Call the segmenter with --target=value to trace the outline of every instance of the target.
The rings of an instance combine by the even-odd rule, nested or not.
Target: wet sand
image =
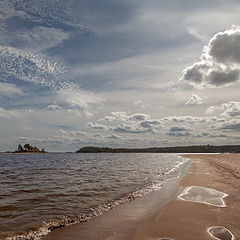
[[[163,239],[190,240],[217,239],[226,240],[231,239],[231,235],[227,232],[220,233],[216,232],[215,238],[209,234],[209,229],[210,229],[215,226],[220,226],[220,230],[225,228],[233,234],[236,240],[240,238],[240,158],[240,154],[196,154],[192,155],[186,155],[193,160],[189,170],[190,173],[179,182],[180,189],[176,197],[165,206],[158,214],[155,218],[139,227],[131,240],[155,240]],[[209,188],[228,194],[224,199],[225,207],[214,206],[200,201],[196,202],[187,201],[179,198],[178,197],[182,192],[192,186],[199,186]]]

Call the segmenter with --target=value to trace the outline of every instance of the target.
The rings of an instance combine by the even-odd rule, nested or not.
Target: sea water
[[[181,167],[187,160],[176,154],[148,153],[51,153],[47,154],[0,154],[0,238],[4,239],[8,236],[14,236],[7,239],[38,239],[57,228],[70,225],[81,222],[88,221],[121,204],[126,203],[150,193],[161,189],[164,184],[170,180],[179,178],[181,174]]]

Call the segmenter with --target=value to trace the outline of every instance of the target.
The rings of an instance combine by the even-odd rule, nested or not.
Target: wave
[[[170,177],[166,179],[161,178],[132,192],[125,194],[116,199],[110,201],[99,205],[95,208],[90,208],[88,213],[79,214],[72,216],[65,216],[56,219],[52,219],[47,222],[43,222],[40,226],[34,229],[19,235],[10,236],[5,238],[5,240],[40,240],[50,232],[54,230],[59,228],[64,227],[83,222],[89,221],[94,218],[99,216],[108,211],[121,204],[129,202],[148,194],[154,191],[160,190],[163,184],[168,181],[178,178],[180,176],[171,176],[173,172],[175,172],[181,165],[185,163],[190,160],[178,156],[182,160],[177,161],[173,168],[169,170],[168,169],[161,175],[165,176],[169,175]]]

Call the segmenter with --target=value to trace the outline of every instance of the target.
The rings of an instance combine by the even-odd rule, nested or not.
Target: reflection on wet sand
[[[234,238],[233,234],[226,228],[225,227],[217,226],[213,226],[215,227],[210,227],[208,230],[209,234],[214,238],[220,240],[233,240]]]
[[[223,199],[225,197],[229,195],[225,193],[215,190],[215,189],[198,186],[192,186],[187,188],[177,197],[180,199],[185,201],[201,203],[208,204],[213,206],[222,207],[226,207],[225,203]]]

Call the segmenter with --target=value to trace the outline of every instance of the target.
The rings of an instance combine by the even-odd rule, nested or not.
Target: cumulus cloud
[[[146,120],[150,118],[150,116],[146,114],[142,114],[136,113],[138,114],[134,114],[128,117],[128,120],[139,121],[141,121]]]
[[[210,106],[206,111],[207,114],[220,113],[224,116],[227,117],[236,117],[240,116],[240,102],[232,101],[230,101],[226,103],[223,103],[219,105]]]
[[[4,82],[0,82],[0,96],[8,96],[8,97],[17,95],[21,95],[23,94],[22,90],[18,87],[16,85]]]
[[[191,134],[190,135],[190,130],[189,128],[174,126],[172,126],[166,134],[167,135],[169,136],[182,137],[190,136]]]
[[[89,122],[88,125],[88,126],[98,130],[105,130],[109,129],[109,127],[105,125],[96,123]]]
[[[196,129],[201,129],[201,127],[211,123],[218,124],[222,124],[226,122],[225,118],[215,117],[217,116],[209,117],[205,117],[183,116],[173,116],[165,117],[157,119],[152,119],[150,115],[137,113],[135,114],[128,114],[125,112],[112,112],[113,116],[107,116],[104,118],[99,119],[96,123],[89,123],[88,126],[98,130],[111,131],[124,134],[126,133],[131,134],[139,134],[144,133],[155,134],[163,133],[165,132],[167,136],[186,137],[192,135],[191,131],[190,126],[194,124]],[[170,125],[175,124],[174,127]]]
[[[180,80],[185,80],[196,86],[203,87],[214,87],[223,86],[235,83],[239,80],[240,74],[240,28],[234,26],[230,29],[216,34],[203,49],[203,53],[199,61],[188,67],[184,69],[183,74]]]
[[[239,132],[240,130],[240,121],[238,120],[231,120],[233,121],[228,121],[228,122],[221,125],[218,129],[221,130],[232,132]]]
[[[97,121],[97,123],[89,123],[88,125],[93,128],[97,129],[108,130],[120,133],[130,133],[134,134],[143,133],[155,133],[155,130],[160,128],[161,125],[159,120],[155,120],[150,117],[149,115],[141,113],[137,113],[130,115],[126,112],[122,111],[120,112],[112,112],[112,116],[107,116]],[[102,122],[106,124],[99,124],[98,122]]]
[[[124,133],[132,133],[137,134],[142,133],[153,132],[153,129],[151,128],[147,128],[143,127],[138,124],[127,124],[123,123],[121,124],[116,127],[112,128],[115,132]]]
[[[203,102],[203,100],[199,95],[193,94],[192,95],[186,103],[188,105],[201,105]]]
[[[58,105],[56,104],[52,104],[47,106],[47,110],[55,110],[55,111],[63,109]]]
[[[128,118],[127,112],[121,111],[117,112],[112,112],[113,117],[117,120],[127,120]]]
[[[215,116],[211,117],[205,117],[187,116],[168,116],[170,117],[165,117],[160,120],[166,123],[171,122],[177,123],[194,124],[202,124],[206,123],[225,122],[225,120],[224,118],[220,118]]]
[[[168,122],[185,123],[191,123],[191,124],[195,123],[199,124],[197,123],[205,123],[208,119],[204,117],[200,117],[188,116],[168,116],[170,117],[166,117],[162,118],[163,123],[164,122]]]

